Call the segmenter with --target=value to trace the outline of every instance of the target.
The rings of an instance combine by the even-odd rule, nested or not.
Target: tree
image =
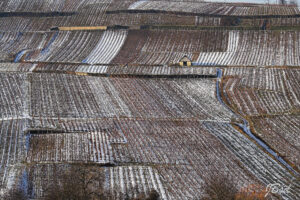
[[[206,197],[202,200],[234,200],[236,195],[238,192],[238,191],[234,183],[229,177],[225,176],[216,176],[209,179],[209,182],[206,183],[205,192],[207,197]]]
[[[147,195],[143,193],[139,194],[137,198],[131,199],[134,200],[158,200],[159,198],[159,194],[156,190],[152,189],[149,193],[148,195]]]
[[[72,166],[64,173],[60,179],[55,179],[47,188],[45,192],[45,199],[48,200],[52,199],[63,200],[79,200],[100,199],[107,199],[107,195],[104,190],[102,184],[104,181],[103,173],[100,172],[99,169],[100,168],[88,167],[81,165]]]
[[[53,174],[55,174],[51,181],[47,181],[43,188],[47,188],[44,191],[43,199],[48,200],[100,200],[115,199],[111,192],[105,189],[103,185],[105,181],[104,171],[103,173],[104,168],[99,166],[79,165],[72,165],[66,168],[58,167],[54,166],[54,170]],[[125,194],[120,193],[120,198],[128,200],[159,200],[159,193],[153,189],[149,193],[145,194],[144,193],[138,194],[138,197],[134,199],[132,198],[134,191],[129,191]],[[121,192],[115,186],[116,193]]]
[[[10,189],[6,194],[5,192],[4,196],[0,196],[2,198],[0,199],[11,200],[27,200],[28,198],[26,194],[21,189],[17,189],[13,188],[15,189]]]
[[[229,176],[221,173],[221,174],[216,173],[212,175],[211,175],[207,181],[206,180],[206,185],[204,189],[206,197],[202,199],[205,200],[265,200],[270,199],[270,196],[266,197],[265,198],[266,191],[264,186],[260,185],[256,185],[252,184],[240,190],[237,188],[237,184],[236,181]]]

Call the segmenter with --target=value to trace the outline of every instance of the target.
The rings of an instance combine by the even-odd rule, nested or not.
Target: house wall
[[[191,62],[187,62],[187,65],[185,65],[189,67],[193,64]],[[181,65],[179,66],[183,66],[181,67],[185,66],[183,61],[178,63]]]

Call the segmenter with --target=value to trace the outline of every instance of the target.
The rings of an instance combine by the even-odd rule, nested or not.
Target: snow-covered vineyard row
[[[260,138],[261,138],[281,155],[285,157],[292,165],[299,169],[299,136],[296,134],[299,133],[298,126],[298,117],[297,113],[300,106],[299,73],[299,69],[260,68],[227,68],[225,71],[223,81],[223,88],[224,98],[231,107],[237,112],[245,116],[250,116],[253,123],[253,127]]]
[[[47,34],[37,33],[32,33],[12,32],[0,32],[0,44],[1,60],[6,60],[18,62],[24,55],[30,51],[37,50],[42,50],[43,47],[47,41]]]
[[[285,31],[281,31],[279,34],[274,32],[266,31],[231,31],[228,41],[233,41],[234,41],[234,48],[229,48],[233,44],[229,42],[228,45],[227,51],[223,52],[201,52],[196,62],[200,65],[214,65],[237,66],[299,66],[299,32]]]
[[[142,191],[148,191],[152,188],[156,189],[164,199],[181,199],[187,196],[192,198],[196,196],[200,198],[203,194],[201,191],[210,174],[217,173],[227,173],[233,178],[239,181],[238,187],[245,187],[250,184],[259,184],[266,185],[270,183],[279,183],[283,185],[289,185],[293,179],[293,176],[244,136],[240,134],[227,123],[188,121],[119,119],[114,124],[122,127],[122,131],[127,140],[127,145],[114,145],[112,149],[114,162],[119,164],[134,163],[151,163],[155,168],[150,167],[134,166],[105,168],[106,179],[105,184],[106,188],[112,191],[114,195],[119,196],[123,193],[127,193],[135,195]],[[297,182],[293,182],[289,193],[286,199],[294,199],[299,197],[297,190],[298,187]],[[33,176],[38,180],[40,176],[53,177],[46,175],[50,172],[44,172]],[[78,145],[72,152],[69,148],[69,154],[76,150],[82,150],[86,147]],[[43,190],[40,182],[32,182],[38,189]],[[58,152],[64,149],[61,146]],[[184,134],[185,140],[181,140]],[[209,148],[213,144],[215,148]],[[50,145],[44,145],[46,149]],[[74,145],[79,142],[73,142]],[[134,186],[138,187],[133,190]]]
[[[276,17],[272,18],[268,18],[267,20],[264,18],[253,19],[253,18],[242,19],[238,19],[240,20],[235,22],[240,26],[249,26],[262,27],[265,22],[268,22],[268,25],[273,26],[298,26],[300,23],[300,19],[299,17],[289,18]],[[195,16],[195,22],[194,24],[198,26],[224,26],[228,25],[228,20],[226,20],[226,18],[219,17],[199,16]],[[193,20],[191,18],[190,20],[185,22],[186,25],[192,24]],[[157,21],[161,23],[162,23],[162,19],[158,19]],[[187,18],[189,16],[182,16],[183,18]]]
[[[113,104],[115,97],[110,97],[107,93],[103,83],[94,87],[90,86],[88,78],[67,75],[41,74],[32,74],[31,77],[32,83],[31,87],[32,93],[32,100],[31,115],[34,116],[73,117],[96,117],[115,116],[114,107],[118,105],[119,101],[116,101],[117,104]],[[116,96],[118,99],[118,95],[113,91]],[[98,94],[102,95],[97,98]],[[106,86],[109,87],[110,83]],[[122,100],[118,100],[122,103]],[[125,114],[121,112],[115,112]]]
[[[134,75],[191,75],[191,76],[195,75],[212,76],[216,75],[217,71],[216,68],[206,67],[197,67],[193,68],[189,67],[179,67],[159,66],[129,66],[127,65],[123,67],[109,67],[107,71],[107,73],[112,74],[118,74],[123,75],[121,74],[127,75],[125,74]]]
[[[78,31],[80,32],[53,32],[44,46],[40,51],[36,50],[30,53],[32,54],[31,58],[26,59],[24,60],[36,61],[40,61],[63,62],[81,62],[92,51],[96,44],[95,43],[101,40],[102,32],[84,32]]]
[[[241,86],[241,82],[242,78],[224,78],[224,85],[223,87],[224,95],[228,103],[237,111],[245,115],[275,114],[286,113],[291,113],[293,108],[297,105],[287,95],[287,91],[282,92],[278,91],[258,90],[254,88],[248,88]]]
[[[106,186],[118,197],[120,193],[130,191],[138,182],[138,189],[131,195],[136,196],[140,191],[148,191],[152,188],[156,189],[164,199],[183,199],[187,197],[203,197],[202,191],[209,174],[219,171],[239,179],[238,188],[245,187],[250,184],[261,184],[265,186],[270,183],[278,183],[288,186],[293,178],[289,172],[266,154],[243,135],[235,130],[229,123],[232,116],[215,98],[216,82],[210,79],[175,79],[170,80],[158,79],[108,78],[53,74],[32,74],[23,75],[30,92],[24,94],[30,94],[31,103],[21,106],[29,110],[28,122],[22,133],[20,140],[16,141],[17,135],[8,138],[22,146],[27,156],[23,158],[31,167],[39,167],[35,163],[67,163],[82,162],[107,163],[119,165],[139,162],[139,166],[112,167],[106,169]],[[43,194],[43,188],[40,184],[52,175],[44,171],[31,175],[36,197]],[[7,174],[4,179],[4,188],[11,181],[17,184],[20,180],[12,174],[22,173],[14,168],[4,168],[0,172]],[[297,199],[299,195],[296,188],[300,185],[293,185],[287,199]],[[6,163],[10,154],[6,149],[1,163]],[[7,77],[19,76],[23,73],[7,73]],[[9,123],[12,121],[4,118],[3,122]],[[144,167],[150,163],[156,167]],[[6,134],[4,130],[0,134]]]
[[[168,14],[148,14],[146,15],[137,13],[135,14],[122,13],[120,14],[104,14],[109,8],[108,4],[95,5],[91,5],[76,14],[76,15],[60,17],[18,17],[0,18],[0,29],[12,32],[21,32],[44,31],[49,31],[51,28],[59,26],[65,27],[80,26],[113,26],[117,24],[123,24],[129,26],[140,26],[141,24],[164,25],[174,21],[178,24],[195,25],[196,16],[180,16]],[[204,25],[211,24],[211,18],[205,18],[205,22],[201,23]]]
[[[160,4],[163,2],[141,1],[104,0],[100,1],[90,0],[76,0],[54,1],[48,2],[36,0],[31,1],[23,0],[2,0],[0,3],[0,10],[1,14],[11,15],[11,17],[0,17],[0,30],[16,32],[35,31],[49,31],[51,28],[59,26],[107,26],[119,24],[126,26],[137,26],[145,24],[150,25],[164,25],[168,24],[179,25],[221,26],[226,25],[226,20],[220,17],[206,16],[207,17],[186,15],[178,15],[170,13],[117,13],[109,14],[105,11],[111,11],[126,10],[135,5],[134,2],[141,4]],[[213,14],[245,16],[243,15],[274,15],[273,18],[268,19],[269,24],[273,26],[298,26],[300,23],[300,17],[281,18],[280,16],[297,14],[299,11],[297,7],[285,6],[259,6],[251,5],[237,6],[233,4],[226,4],[195,2],[180,2],[176,1],[168,2],[165,1],[163,6],[153,9],[164,10],[169,10],[189,12],[199,12]],[[265,20],[266,19],[243,19],[239,21],[241,26],[256,26],[261,27]],[[51,17],[33,17],[32,12],[36,15],[47,13]],[[56,16],[61,12],[70,16]],[[25,17],[17,17],[22,12]]]
[[[119,53],[111,63],[128,63],[151,64],[164,64],[177,63],[184,55],[188,55],[191,59],[196,60],[200,52],[212,52],[217,51],[221,52],[226,50],[228,43],[228,31],[184,31],[180,30],[156,31],[129,31],[127,39]]]
[[[114,199],[120,199],[122,194],[126,194],[130,197],[136,198],[140,193],[150,193],[151,189],[155,189],[160,195],[162,199],[168,199],[167,193],[167,189],[162,183],[163,180],[155,168],[148,166],[149,167],[143,166],[132,166],[126,167],[127,166],[123,167],[105,168],[106,180],[107,184],[106,185],[106,189],[109,190],[112,195]]]
[[[299,82],[299,75],[300,71],[299,69],[269,68],[253,68],[249,67],[245,68],[239,67],[233,67],[231,68],[224,68],[224,76],[244,77],[240,83],[242,87],[260,89],[258,90],[278,91],[283,92],[286,90],[293,90],[295,94],[299,99],[297,83]],[[285,87],[282,87],[283,81]],[[294,102],[297,102],[296,97]]]
[[[225,76],[223,82],[223,91],[226,99],[231,106],[235,107],[236,110],[244,115],[258,115],[265,114],[288,113],[290,114],[300,107],[300,92],[298,84],[300,80],[299,77],[300,70],[296,69],[287,69],[265,68],[227,68],[225,71]]]
[[[243,173],[243,168],[238,167],[237,162],[238,162],[226,148],[214,137],[207,132],[203,126],[202,123],[196,120],[159,120],[154,119],[152,120],[131,120],[125,119],[119,121],[122,130],[128,142],[126,146],[122,145],[114,145],[113,152],[114,150],[113,158],[114,157],[116,163],[145,163],[162,164],[185,165],[196,165],[203,170],[213,170],[213,168],[221,165],[225,171],[230,169],[238,174]],[[213,157],[218,155],[223,154],[223,157],[215,161]],[[206,166],[209,162],[217,162],[210,166]],[[213,149],[207,147],[213,144],[214,145]],[[181,140],[183,135],[186,140]]]
[[[209,17],[203,17],[195,16],[195,25],[204,26],[220,26],[221,24],[221,18]]]
[[[196,166],[195,168],[185,165],[167,166],[157,166],[153,167],[140,165],[137,166],[104,167],[104,170],[99,172],[105,176],[105,182],[104,189],[108,191],[112,195],[111,199],[124,199],[127,195],[130,197],[137,197],[140,193],[147,192],[154,188],[160,195],[161,199],[181,199],[199,197],[203,197],[203,182],[206,179]],[[55,177],[59,177],[60,171],[61,171],[67,168],[65,166],[49,164],[37,164],[28,169],[33,185],[34,194],[38,197],[42,197],[44,192],[45,185]],[[249,177],[248,181],[244,183],[239,182],[239,186],[244,187],[248,185],[259,183],[253,177]],[[199,170],[196,173],[195,170]],[[56,174],[56,176],[52,175]]]
[[[52,3],[36,0],[32,1],[22,0],[10,0],[14,3],[8,3],[8,0],[4,0],[0,2],[0,13],[10,13],[11,17],[0,17],[0,26],[1,30],[16,32],[17,31],[49,31],[52,27],[61,26],[103,26],[120,24],[129,25],[139,25],[145,18],[138,14],[118,14],[108,15],[104,12],[108,10],[119,9],[127,9],[133,1],[113,0],[82,0],[52,1]],[[170,22],[171,17],[162,15],[158,16],[153,15],[146,20],[152,24]],[[32,14],[41,15],[46,13],[51,16],[45,17],[33,17]],[[192,21],[188,23],[194,23],[194,17],[187,17],[186,21]],[[13,16],[21,12],[25,12],[24,17]],[[55,16],[61,12],[68,15],[66,16]],[[182,21],[179,16],[176,21]],[[9,10],[12,6],[14,10]],[[9,4],[13,5],[11,6],[7,6]]]
[[[79,31],[77,32],[56,32],[34,33],[21,33],[2,32],[0,36],[0,45],[3,55],[8,55],[3,60],[18,62],[22,60],[31,61],[54,62],[102,63],[109,63],[116,55],[126,39],[127,31],[115,31],[95,32]]]
[[[226,121],[230,119],[232,113],[228,113],[225,109],[221,107],[219,102],[216,101],[215,96],[215,84],[214,80],[179,80],[181,79],[173,80],[161,80],[123,79],[112,79],[113,84],[116,89],[117,90],[131,112],[132,116],[141,117],[158,117],[163,118],[167,117],[178,118],[195,118]]]
[[[32,117],[28,126],[29,130],[34,130],[36,134],[42,135],[44,131],[45,132],[50,134],[55,132],[68,133],[70,134],[75,133],[79,134],[82,133],[92,133],[96,132],[103,133],[105,132],[105,136],[107,136],[110,143],[118,144],[122,144],[127,143],[127,141],[118,123],[118,118],[60,118],[50,118],[34,117],[33,119]]]
[[[92,74],[96,74],[119,75],[135,75],[166,76],[170,76],[174,75],[175,76],[185,75],[198,76],[196,75],[205,76],[215,76],[217,72],[216,68],[206,67],[199,67],[195,68],[187,67],[181,67],[159,66],[130,66],[126,65],[124,66],[90,65],[81,65],[72,69],[68,68],[64,65],[63,67],[55,70],[64,72],[67,71],[71,72],[72,71]],[[50,70],[46,67],[37,67],[36,70],[40,72]]]
[[[162,178],[154,167],[142,166],[131,166],[109,167],[103,167],[103,170],[98,170],[98,174],[104,177],[105,184],[102,186],[104,190],[111,194],[110,199],[123,199],[127,196],[131,198],[136,198],[139,194],[143,193],[147,193],[154,189],[159,193],[162,199],[169,199],[167,193],[166,189],[162,182]],[[69,168],[69,166],[58,164],[55,165],[51,164],[37,164],[27,169],[27,172],[29,175],[30,182],[32,183],[32,192],[35,198],[39,198],[43,197],[44,191],[48,182],[54,181],[55,177],[57,177],[56,180],[58,182],[63,171]]]
[[[284,65],[291,66],[297,66],[300,64],[299,55],[299,32],[295,31],[284,31],[277,33],[270,31],[182,31],[147,31],[148,35],[139,36],[138,33],[130,32],[120,52],[111,63],[128,63],[151,64],[166,64],[178,62],[179,57],[183,55],[188,55],[195,62],[199,65],[206,65],[245,66],[280,66]],[[141,38],[135,42],[130,37]],[[130,54],[125,50],[132,50],[134,53]]]
[[[137,44],[139,46],[133,52],[139,51],[139,48],[143,48],[143,55],[139,55],[135,62],[148,63],[153,64],[153,62],[160,64],[168,63],[172,61],[176,62],[186,54],[191,55],[196,52],[205,51],[224,51],[226,47],[226,32],[218,31],[205,31],[200,33],[194,32],[190,32],[189,38],[186,31],[171,31],[164,35],[162,31],[147,31],[144,33],[137,33],[141,37],[136,38],[136,31],[129,32],[128,39],[125,39],[128,32],[122,31],[116,31],[94,32],[80,31],[78,32],[62,32],[30,33],[2,33],[0,43],[2,50],[7,56],[6,60],[13,56],[10,60],[19,61],[23,59],[31,61],[56,62],[80,62],[103,63],[109,63],[118,52],[125,40],[125,47],[124,52],[121,52],[121,57],[112,62],[125,64],[132,61],[126,55],[131,52],[127,50],[128,46],[134,49]],[[218,46],[213,39],[225,37],[225,40],[221,40]],[[145,54],[152,53],[146,59],[152,59],[150,62],[141,57]],[[112,48],[109,55],[103,54],[103,50]],[[93,54],[98,54],[92,61]],[[172,53],[171,50],[178,53]],[[152,54],[157,56],[153,58]]]
[[[0,24],[1,30],[12,31],[12,32],[21,31],[49,31],[52,27],[61,26],[89,26],[106,25],[108,20],[104,12],[109,8],[109,4],[105,3],[100,3],[98,4],[93,4],[84,6],[75,14],[70,16],[54,17],[30,17],[29,13],[27,17],[18,17],[0,18]],[[43,0],[38,2],[44,2]],[[62,2],[64,1],[59,1]]]
[[[300,129],[298,125],[300,124],[300,118],[298,114],[298,116],[290,115],[282,115],[284,116],[264,117],[253,117],[252,120],[254,124],[255,130],[260,134],[258,135],[271,146],[276,149],[277,152],[288,160],[295,165],[296,168],[300,169],[300,161],[299,157],[300,153],[300,137],[299,135]]]
[[[190,57],[197,65],[246,66],[300,66],[300,51],[299,47],[300,36],[298,31],[283,31],[279,32],[269,31],[227,31],[223,30],[187,31],[172,30],[166,31],[114,31],[89,32],[87,31],[69,32],[21,33],[13,33],[3,32],[0,36],[0,44],[2,55],[2,60],[20,62],[21,60],[43,62],[58,62],[79,63],[120,64],[124,65],[128,63],[152,65],[158,65],[178,63],[181,58],[186,55]]]
[[[195,117],[203,119],[220,120],[228,121],[231,115],[224,109],[220,105],[215,98],[215,84],[214,80],[189,80],[183,79],[175,80],[153,79],[115,78],[103,78],[54,74],[30,74],[30,81],[32,82],[31,89],[31,116],[37,117],[41,116],[76,117],[110,117],[121,116],[151,118],[154,117],[164,118],[168,117],[183,118],[188,118]]]
[[[72,16],[56,17],[46,18],[20,17],[0,18],[0,29],[12,32],[21,32],[44,31],[48,31],[52,28],[58,26],[64,26],[68,27],[77,26],[112,26],[116,24],[123,24],[127,26],[140,26],[141,24],[156,25],[160,25],[164,26],[172,22],[176,25],[206,26],[224,26],[227,22],[221,18],[211,17],[185,16],[172,14],[148,14],[132,13],[110,14],[105,14],[105,11],[110,8],[107,5],[100,8],[97,6],[90,6],[87,12],[91,12],[91,14],[87,14],[85,9],[76,15]],[[271,18],[267,20],[271,26],[300,26],[300,18]],[[266,19],[244,19],[240,21],[240,26],[250,26],[261,27]],[[90,10],[97,10],[93,12]]]
[[[12,120],[0,120],[0,178],[0,191],[7,186],[12,187],[14,183],[14,179],[17,179],[17,171],[16,173],[17,164],[25,160],[26,150],[25,138],[24,131],[25,130],[27,121],[18,119],[14,119]]]
[[[249,26],[253,26],[262,27],[265,21],[266,23],[267,21],[270,26],[298,26],[300,23],[300,19],[299,17],[291,18],[282,18],[278,16],[279,17],[269,18],[267,20],[263,18],[261,19],[244,19],[240,21],[240,25]],[[221,20],[221,22],[220,24],[216,24],[217,26],[220,25],[224,25],[224,21],[223,20],[223,24]]]
[[[180,165],[186,165],[192,167],[196,166],[201,169],[203,175],[218,171],[222,172],[231,171],[232,175],[238,177],[243,182],[250,178],[244,173],[248,170],[254,174],[261,181],[265,184],[275,182],[277,178],[285,184],[287,180],[293,178],[286,169],[276,164],[274,160],[267,155],[258,147],[243,135],[238,133],[231,125],[226,123],[212,122],[184,121],[161,121],[135,120],[133,121],[120,121],[120,125],[128,141],[128,146],[114,146],[114,157],[116,157],[116,161],[123,162],[153,163],[160,164],[164,163]],[[237,166],[234,162],[242,162],[241,168]],[[214,145],[214,149],[208,148],[212,144]],[[186,140],[181,140],[183,135]],[[295,190],[293,195],[298,195]],[[166,137],[173,140],[165,140]],[[220,153],[224,157],[218,157]],[[218,156],[217,160],[213,159]]]
[[[162,117],[173,116],[179,118],[198,117],[206,119],[219,119],[228,120],[229,115],[224,111],[211,109],[209,105],[219,105],[214,98],[214,81],[210,80],[201,81],[197,80],[160,80],[134,79],[85,77],[68,75],[54,74],[31,74],[26,77],[25,74],[15,73],[1,74],[2,89],[12,87],[12,84],[19,87],[14,87],[10,90],[3,90],[2,95],[3,102],[7,102],[1,108],[2,117],[25,116],[29,114],[29,104],[31,104],[30,115],[37,116],[84,117],[82,116],[93,117],[131,116],[140,117]],[[224,92],[228,101],[235,105],[239,112],[247,115],[272,114],[283,112],[293,112],[293,108],[299,108],[299,89],[297,86],[299,70],[293,69],[253,69],[249,68],[248,78],[234,77],[229,77],[224,79]],[[230,70],[244,69],[242,68],[230,68],[225,71],[225,75],[230,75]],[[205,94],[209,91],[210,95],[203,99],[199,98],[202,93]],[[25,94],[30,87],[31,92],[31,96]],[[211,103],[200,104],[203,100]],[[183,108],[180,102],[186,102]],[[257,77],[266,77],[264,78],[257,78],[256,73],[261,75]],[[99,86],[104,87],[99,91]],[[185,94],[181,97],[177,94]],[[101,98],[104,94],[107,98]],[[162,96],[168,103],[162,100]],[[193,90],[197,87],[197,91]],[[138,93],[140,95],[135,98]],[[143,112],[143,108],[147,108]],[[151,109],[151,113],[147,112]]]
[[[229,173],[220,168],[214,169],[216,164],[212,159],[204,169],[196,165],[177,165],[161,166],[157,167],[159,173],[163,179],[165,185],[167,185],[168,191],[168,199],[191,199],[204,197],[205,183],[211,181],[215,175],[223,176],[227,174],[233,174],[229,176],[236,184],[237,188],[245,188],[251,185],[263,185],[260,181],[256,179],[253,175],[249,174],[245,171],[246,174],[240,174],[244,172],[234,172],[231,169]]]
[[[64,74],[40,74],[0,73],[3,89],[1,97],[6,104],[1,107],[1,114],[2,118],[13,117],[25,117],[29,115],[33,117],[72,117],[77,118],[112,117],[121,116],[150,118],[155,117],[195,118],[229,121],[231,114],[222,108],[215,98],[215,84],[214,80],[199,80],[177,79],[173,80],[157,79],[106,78],[66,75]],[[15,86],[10,91],[3,88],[9,88]],[[204,101],[209,103],[202,104]]]
[[[291,182],[294,178],[286,169],[281,166],[277,166],[276,161],[275,161],[258,147],[257,145],[251,142],[248,138],[243,135],[239,133],[230,125],[226,123],[204,122],[206,128],[214,135],[239,159],[244,163],[246,168],[250,171],[255,174],[257,178],[265,184],[271,184],[275,182],[281,185],[290,185],[293,192],[287,195],[282,193],[282,198],[287,198],[298,199],[300,196],[299,192],[298,192],[300,185],[299,181]],[[251,162],[253,165],[246,164]]]
[[[37,64],[23,63],[0,63],[0,72],[28,72],[32,72],[37,66]]]
[[[238,5],[222,3],[199,2],[195,2],[161,1],[148,1],[139,1],[134,3],[130,5],[128,9],[135,10],[156,10],[167,11],[188,12],[200,14],[224,15],[239,16],[245,16],[268,15],[295,15],[300,13],[298,7],[294,6],[286,7],[288,6],[271,6],[266,5],[256,6]]]
[[[105,31],[102,36],[98,43],[88,56],[83,61],[84,63],[88,63],[92,64],[97,63],[110,63],[113,58],[118,54],[118,52],[122,46],[127,36],[127,31]]]
[[[76,66],[71,70],[66,70],[63,65],[61,71],[70,71],[86,73],[99,74],[106,74],[110,73],[107,71],[112,67],[110,67],[106,65],[79,65],[81,66]],[[43,67],[39,68],[36,69],[40,71],[42,71],[46,69]],[[56,72],[56,69],[55,70]]]
[[[77,11],[81,8],[83,8],[89,5],[107,3],[105,4],[113,2],[113,0],[101,0],[100,2],[95,0],[70,0],[58,1],[59,0],[52,1],[47,2],[49,1],[30,0],[32,1],[21,0],[15,1],[17,0],[2,0],[0,4],[0,11],[3,12],[38,12],[36,11],[43,12],[62,12]]]
[[[90,132],[88,133],[70,133],[38,134],[34,134],[30,136],[30,142],[29,149],[27,155],[27,162],[40,162],[38,163],[49,162],[91,162],[104,164],[110,162],[112,153],[111,151],[111,147],[108,141],[108,135],[104,132]]]
[[[27,114],[25,110],[27,97],[26,92],[27,88],[26,87],[26,75],[22,74],[0,73],[0,102],[1,100],[0,109],[0,119],[2,118],[15,117],[22,117],[27,116]]]
[[[230,15],[236,15],[240,16],[249,15],[292,15],[299,14],[299,10],[297,7],[289,6],[259,5],[259,6],[243,4],[238,5],[232,4],[195,1],[194,2],[190,1],[147,1],[127,0],[123,1],[117,0],[81,0],[49,1],[51,2],[45,1],[33,0],[29,1],[23,0],[2,0],[0,3],[0,12],[78,12],[89,11],[86,15],[95,14],[96,9],[86,9],[93,7],[103,7],[105,6],[113,10],[122,9],[154,10],[173,11],[182,11],[196,13],[207,14]]]
[[[144,193],[149,194],[152,189],[157,191],[161,199],[177,200],[203,198],[210,182],[218,178],[227,177],[236,187],[239,192],[254,185],[265,189],[270,183],[288,189],[288,193],[276,194],[272,197],[292,200],[300,199],[299,166],[299,154],[300,62],[300,33],[296,27],[300,24],[300,16],[285,16],[300,14],[298,7],[284,6],[204,2],[200,0],[149,0],[55,0],[49,1],[31,0],[1,0],[0,8],[0,196],[11,189],[20,189],[32,199],[42,199],[52,183],[62,189],[60,182],[67,177],[65,172],[73,168],[87,169],[90,177],[96,175],[103,176],[100,181],[93,183],[91,187],[107,191],[113,199],[135,198]],[[179,62],[185,55],[192,60],[192,67],[179,67]],[[96,26],[108,26],[100,30],[90,30]],[[67,174],[76,183],[77,175]],[[284,30],[278,30],[279,26],[286,26]]]
[[[147,66],[123,65],[93,65],[71,64],[59,64],[41,63],[37,64],[23,63],[0,63],[0,72],[26,72],[49,73],[71,73],[73,72],[86,73],[90,75],[104,75],[108,76],[112,75],[117,75],[156,76],[183,76],[187,75],[192,76],[216,76],[217,71],[217,67],[197,67],[193,68],[189,67],[165,66],[155,66],[151,65]]]

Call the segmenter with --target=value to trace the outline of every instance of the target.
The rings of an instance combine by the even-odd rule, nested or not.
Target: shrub
[[[1,197],[1,199],[10,200],[27,200],[28,198],[26,194],[20,189],[12,189],[10,190]]]
[[[236,195],[238,192],[238,191],[233,181],[227,177],[223,176],[219,176],[215,177],[212,177],[207,184],[205,188],[205,192],[207,196],[204,200],[234,200]]]
[[[49,184],[45,192],[45,200],[51,200],[55,199],[60,200],[79,200],[100,199],[108,199],[104,196],[108,195],[104,191],[102,186],[103,180],[103,175],[95,168],[90,168],[83,166],[71,166],[70,169],[65,172],[59,180],[55,180]]]
[[[265,197],[266,192],[265,187],[264,187],[260,185],[256,185],[252,184],[238,191],[237,184],[233,179],[228,176],[222,175],[214,175],[210,177],[210,178],[207,182],[206,186],[204,190],[206,197],[202,199],[205,200],[266,200],[270,198],[271,197]]]
[[[159,194],[156,190],[152,189],[149,193],[148,195],[147,195],[143,193],[139,194],[137,198],[131,199],[134,200],[158,200],[159,198]]]

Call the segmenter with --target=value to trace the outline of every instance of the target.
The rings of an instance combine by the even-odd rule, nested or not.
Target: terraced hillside
[[[2,32],[1,43],[2,53],[0,59],[4,62],[17,62],[21,61],[30,62],[65,63],[111,64],[116,64],[120,65],[124,64],[145,65],[170,65],[175,64],[185,55],[189,56],[196,65],[207,66],[291,66],[298,66],[300,62],[299,57],[299,47],[300,39],[298,31],[287,31],[225,30],[188,30],[108,30],[104,31],[73,31],[29,32]]]
[[[299,82],[299,69],[257,69],[227,68],[223,86],[224,98],[231,107],[238,113],[246,117],[251,119],[253,128],[262,139],[272,147],[281,155],[291,162],[293,166],[299,169],[299,137],[298,133],[299,103],[299,87],[295,83]],[[256,77],[255,74],[263,74],[263,76]]]
[[[208,2],[200,0],[154,0],[148,1],[126,0],[60,0],[52,1],[2,0],[0,7],[0,199],[14,199],[14,195],[20,195],[27,199],[146,199],[148,195],[162,200],[203,199],[212,199],[211,189],[216,186],[223,199],[300,199],[299,165],[300,149],[300,89],[299,10],[297,6],[240,3]],[[191,61],[191,66],[186,66],[188,61],[181,61],[185,57]]]

